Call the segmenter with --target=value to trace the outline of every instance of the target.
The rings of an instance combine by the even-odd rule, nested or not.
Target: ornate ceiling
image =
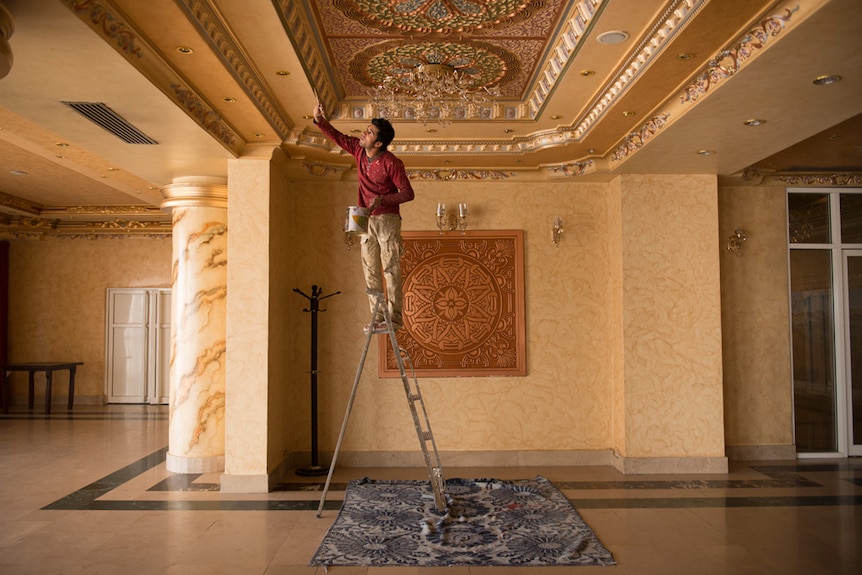
[[[402,79],[419,64],[443,64],[457,70],[474,86],[499,89],[499,97],[485,106],[449,106],[450,125],[423,124],[396,116],[393,148],[417,177],[467,177],[513,170],[532,180],[607,181],[623,173],[708,173],[746,184],[780,182],[785,175],[844,173],[851,184],[860,177],[862,97],[862,19],[856,0],[393,0],[0,0],[0,70],[8,72],[0,81],[0,210],[7,222],[51,229],[141,229],[167,225],[159,190],[180,176],[226,176],[228,159],[283,150],[296,165],[296,178],[351,177],[351,161],[324,139],[309,119],[318,97],[335,125],[347,133],[362,130],[377,113],[371,95],[386,77]],[[75,111],[80,102],[102,104],[154,144],[127,144],[111,131]],[[833,85],[814,86],[815,77],[832,74],[842,78]],[[743,125],[752,117],[766,121],[756,129]]]

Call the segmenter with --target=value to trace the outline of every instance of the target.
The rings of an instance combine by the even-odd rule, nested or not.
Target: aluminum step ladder
[[[386,331],[376,331],[369,328],[366,334],[366,340],[347,405],[343,421],[318,508],[316,517],[320,518],[331,482],[332,476],[344,437],[360,380],[373,335],[377,333],[388,333],[413,420],[423,453],[434,497],[436,509],[441,513],[447,510],[447,498],[445,492],[445,482],[435,441],[430,426],[430,422],[412,362],[407,352],[398,346],[396,331],[392,323],[388,307],[383,293],[367,290],[368,294],[377,298],[369,326],[373,326],[381,310],[387,325]],[[408,377],[405,361],[409,366],[413,378]]]

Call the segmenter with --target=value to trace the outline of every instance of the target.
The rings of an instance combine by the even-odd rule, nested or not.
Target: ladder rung
[[[409,394],[409,399],[412,401],[421,401],[422,397],[420,393]]]
[[[423,431],[422,433],[423,439],[427,441],[432,440],[433,440],[433,436],[431,431]]]

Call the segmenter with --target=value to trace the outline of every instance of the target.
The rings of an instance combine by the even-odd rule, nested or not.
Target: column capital
[[[15,29],[15,22],[11,13],[0,0],[0,79],[4,78],[10,72],[13,62],[13,55],[9,40],[13,34]]]
[[[213,207],[227,209],[228,188],[226,179],[219,177],[202,177],[185,177],[175,178],[171,184],[167,185],[160,190],[164,200],[161,205],[162,209],[181,207]]]

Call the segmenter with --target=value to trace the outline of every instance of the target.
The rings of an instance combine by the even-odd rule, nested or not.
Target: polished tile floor
[[[282,575],[324,573],[325,569],[306,566],[338,511],[346,482],[352,478],[423,479],[425,469],[337,468],[322,517],[315,517],[324,479],[291,475],[270,494],[220,494],[217,475],[174,475],[163,465],[167,442],[167,408],[140,406],[80,406],[71,413],[59,409],[51,415],[18,411],[0,416],[0,574],[175,574],[179,575],[250,574]],[[745,574],[806,575],[862,574],[862,460],[847,460],[732,463],[730,473],[719,475],[625,476],[608,467],[493,468],[445,468],[446,477],[517,479],[544,475],[563,491],[607,548],[615,555],[616,567],[494,568],[328,568],[330,574],[432,574],[467,575],[550,574],[673,575]]]

